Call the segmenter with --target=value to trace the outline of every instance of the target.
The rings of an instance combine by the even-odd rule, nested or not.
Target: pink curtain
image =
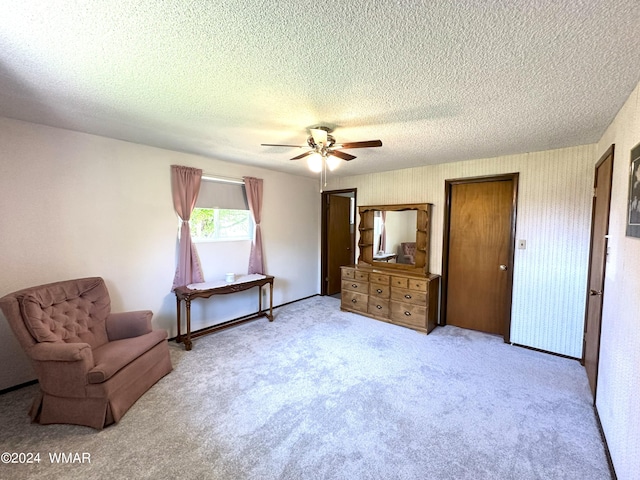
[[[260,223],[261,219],[262,196],[263,190],[263,180],[252,177],[243,177],[247,196],[248,206],[255,224],[254,238],[251,247],[249,262],[248,273],[251,274],[255,273],[264,274],[264,269],[262,243]]]
[[[172,289],[194,283],[204,282],[204,277],[196,248],[191,239],[189,220],[197,199],[201,182],[202,170],[183,166],[171,165],[171,178],[173,202],[175,210],[182,221],[180,229],[180,237],[177,266]]]

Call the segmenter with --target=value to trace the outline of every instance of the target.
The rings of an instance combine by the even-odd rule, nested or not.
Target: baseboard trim
[[[596,405],[594,403],[593,407],[596,419],[599,432],[605,448],[605,453],[607,461],[609,467],[612,480],[617,480],[617,476],[615,470],[605,434],[602,425]]]
[[[274,309],[277,308],[292,304],[311,298],[318,296],[322,296],[319,294],[315,294],[295,300],[288,302],[284,303],[274,307]]]
[[[38,383],[38,381],[36,380],[32,380],[27,382],[10,387],[0,390],[0,395],[2,395],[19,389],[33,385]]]
[[[511,345],[539,352],[548,354],[559,357],[578,361],[579,363],[582,359],[575,357],[554,352],[525,345],[514,343],[510,343]]]

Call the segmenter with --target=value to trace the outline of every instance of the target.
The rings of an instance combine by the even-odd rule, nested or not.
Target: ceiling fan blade
[[[321,144],[326,145],[327,141],[327,136],[328,134],[326,130],[320,129],[315,129],[311,128],[310,131],[313,139],[317,146]]]
[[[314,153],[316,153],[312,150],[311,150],[290,159],[291,160],[297,160],[305,157]]]
[[[381,140],[371,140],[370,141],[350,142],[341,144],[336,146],[339,148],[345,149],[356,148],[380,147],[382,146]]]
[[[336,150],[331,150],[328,155],[332,155],[346,161],[348,161],[356,158],[356,157],[347,153]]]
[[[297,145],[281,144],[261,144],[261,146],[268,146],[287,147],[299,148],[308,147],[305,145],[306,146],[301,145]]]

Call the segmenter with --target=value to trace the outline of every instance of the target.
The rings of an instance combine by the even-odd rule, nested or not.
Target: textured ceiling
[[[393,1],[347,0],[309,1],[83,0],[0,0],[0,116],[9,117],[298,174],[308,174],[304,161],[288,161],[303,150],[280,147],[260,147],[261,143],[305,144],[309,126],[330,125],[338,143],[381,138],[384,147],[347,151],[359,158],[344,164],[335,174],[350,175],[468,159],[543,150],[596,142],[640,79],[640,2],[636,0],[525,0]]]

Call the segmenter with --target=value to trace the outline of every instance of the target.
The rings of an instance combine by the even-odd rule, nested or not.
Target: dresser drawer
[[[369,293],[371,296],[388,299],[390,296],[390,287],[387,285],[378,284],[374,283],[369,283]]]
[[[368,306],[368,313],[372,315],[387,318],[389,317],[389,301],[375,297],[369,297]]]
[[[428,281],[426,280],[408,278],[408,288],[412,290],[423,291],[427,292]]]
[[[341,305],[343,309],[353,310],[365,313],[367,313],[368,307],[368,296],[365,294],[347,290],[343,289],[341,296]]]
[[[397,288],[391,288],[391,300],[393,300],[405,303],[416,304],[424,306],[426,304],[427,296],[427,292],[421,292],[414,290],[403,289]]]
[[[355,279],[355,269],[346,268],[342,268],[341,278],[344,279]]]
[[[390,319],[394,322],[405,324],[418,327],[426,328],[427,324],[426,317],[426,307],[417,305],[391,301],[390,304]]]
[[[369,281],[369,274],[365,272],[363,272],[356,270],[355,273],[355,280],[360,281]]]
[[[375,273],[371,273],[369,276],[369,280],[372,282],[380,284],[389,285],[389,279],[390,279],[389,275]]]
[[[392,277],[391,278],[391,286],[394,287],[404,288],[408,288],[408,279],[405,277],[398,277],[394,276]]]
[[[356,291],[366,295],[368,292],[368,282],[360,282],[353,280],[342,280],[342,291],[348,290],[351,291]]]

